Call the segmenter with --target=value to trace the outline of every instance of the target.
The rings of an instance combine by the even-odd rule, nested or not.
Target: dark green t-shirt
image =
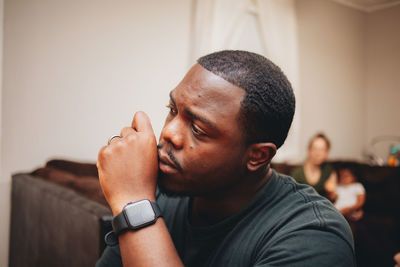
[[[297,184],[292,178],[278,174],[274,171],[269,181],[246,207],[236,214],[214,225],[207,227],[192,227],[187,217],[190,212],[191,202],[189,198],[170,198],[160,194],[157,200],[164,214],[164,218],[179,255],[185,266],[355,266],[355,258],[351,230],[343,217],[331,204],[328,200],[318,195],[309,186]],[[118,245],[107,248],[96,266],[122,266]]]

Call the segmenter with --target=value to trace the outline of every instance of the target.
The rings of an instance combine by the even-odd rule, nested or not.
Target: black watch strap
[[[157,221],[158,217],[161,217],[161,210],[157,203],[146,199],[135,202],[132,202],[127,204],[124,208],[122,212],[115,216],[112,221],[112,226],[115,234],[119,235],[122,232],[129,230],[135,230],[140,229],[149,225],[153,224]],[[130,207],[135,206],[135,205],[139,207],[139,214],[134,214],[133,219],[130,215],[131,211],[130,212]],[[136,224],[136,216],[140,223]],[[145,215],[141,214],[141,212],[147,213]],[[147,215],[151,215],[149,219]],[[145,208],[145,210],[142,209]]]

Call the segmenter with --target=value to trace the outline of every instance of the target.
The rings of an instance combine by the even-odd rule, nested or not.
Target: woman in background
[[[308,153],[307,158],[303,165],[297,168],[293,171],[291,175],[297,182],[310,185],[321,195],[327,198],[333,202],[335,200],[336,196],[337,175],[332,166],[328,163],[326,163],[329,154],[330,148],[330,142],[327,137],[323,133],[319,133],[312,138],[309,143],[308,149]]]

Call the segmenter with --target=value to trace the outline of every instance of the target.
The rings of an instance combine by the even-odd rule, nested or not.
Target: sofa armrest
[[[102,222],[104,216],[112,214],[109,208],[78,194],[71,190],[56,184],[24,174],[17,174],[12,176],[12,200],[10,234],[10,266],[93,266],[104,248],[104,239],[102,235],[106,230],[107,223]]]

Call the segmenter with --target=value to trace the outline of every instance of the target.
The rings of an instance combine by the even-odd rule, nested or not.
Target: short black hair
[[[248,144],[263,142],[269,142],[274,143],[278,149],[284,142],[286,138],[292,122],[295,110],[295,97],[290,83],[281,69],[265,57],[255,53],[237,50],[224,50],[207,55],[199,58],[197,62],[204,68],[234,85],[244,89],[245,93],[241,105],[240,119],[244,130],[246,140]]]

